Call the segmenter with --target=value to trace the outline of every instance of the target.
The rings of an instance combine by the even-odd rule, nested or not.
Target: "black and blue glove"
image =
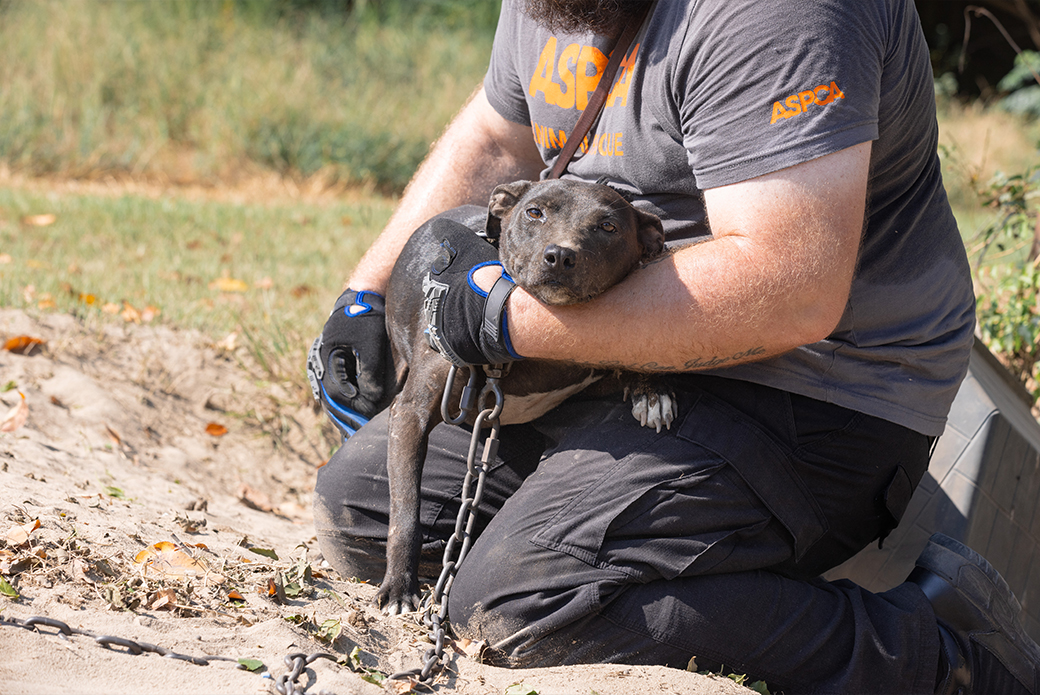
[[[385,299],[377,293],[368,291],[358,292],[348,289],[338,299],[321,335],[313,343],[307,357],[307,373],[315,399],[319,401],[332,421],[345,437],[351,436],[374,415],[386,407],[394,395],[394,379],[390,346],[385,324]]]
[[[431,235],[440,241],[439,256],[430,269],[421,279],[424,296],[423,312],[428,328],[427,334],[430,345],[456,366],[480,364],[502,364],[523,359],[513,348],[509,339],[506,303],[515,285],[500,263],[496,247],[467,227],[450,220],[433,220]],[[502,274],[489,292],[482,291],[473,280],[473,273],[484,266],[497,266]]]

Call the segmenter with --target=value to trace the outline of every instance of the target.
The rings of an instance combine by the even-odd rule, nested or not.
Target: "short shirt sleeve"
[[[721,0],[691,4],[688,28],[670,78],[684,144],[699,188],[706,189],[743,181],[877,138],[881,77],[886,55],[883,4],[864,0],[816,0],[812,2],[763,2],[759,0]]]
[[[488,70],[484,82],[485,93],[492,107],[501,115],[508,120],[518,124],[530,126],[531,120],[524,88],[515,59],[521,49],[517,29],[518,13],[513,9],[511,0],[505,0],[502,5]]]

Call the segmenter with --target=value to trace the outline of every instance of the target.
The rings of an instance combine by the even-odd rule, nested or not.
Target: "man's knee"
[[[342,576],[377,581],[381,578],[385,569],[385,543],[388,523],[389,491],[385,475],[385,442],[380,432],[369,424],[349,439],[317,473],[313,504],[314,520],[319,546],[324,557]]]

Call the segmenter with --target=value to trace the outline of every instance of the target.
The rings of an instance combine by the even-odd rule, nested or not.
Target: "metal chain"
[[[42,633],[40,626],[54,628],[62,640],[74,635],[89,637],[104,648],[122,647],[126,653],[135,656],[145,653],[155,653],[163,657],[184,661],[204,667],[213,661],[235,662],[237,668],[243,670],[248,668],[236,658],[212,655],[202,656],[192,656],[178,653],[158,645],[110,635],[99,635],[86,630],[72,627],[57,619],[40,616],[34,616],[24,620],[0,617],[0,626],[16,627]],[[284,662],[290,671],[275,680],[275,689],[282,695],[303,695],[304,691],[298,688],[296,682],[307,666],[321,658],[328,659],[335,662],[339,659],[338,655],[327,653],[316,653],[308,655],[301,653],[295,653],[284,656]]]
[[[296,681],[304,671],[306,666],[321,658],[327,659],[336,662],[339,658],[334,654],[318,652],[309,655],[302,653],[287,654],[284,658],[285,665],[290,669],[288,673],[282,675],[275,682],[275,689],[282,695],[304,695],[304,690],[298,689]]]
[[[467,459],[467,469],[461,494],[461,502],[454,531],[447,541],[442,560],[442,571],[432,593],[425,602],[423,618],[433,645],[426,653],[422,667],[392,674],[389,679],[415,678],[421,682],[428,681],[446,665],[444,649],[446,638],[447,599],[458,569],[471,548],[478,509],[483,495],[486,475],[498,452],[500,421],[504,398],[499,382],[508,370],[508,366],[484,366],[486,384],[475,399],[475,369],[470,367],[470,377],[461,400],[461,413],[451,418],[446,410],[456,371],[453,365],[449,374],[442,403],[442,412],[446,421],[458,424],[465,420],[476,402],[480,409],[474,423]],[[239,669],[247,668],[237,658],[211,655],[198,657],[178,653],[158,645],[110,635],[100,635],[71,626],[57,619],[36,616],[23,620],[0,617],[0,625],[40,632],[40,626],[52,627],[63,640],[73,635],[88,637],[105,648],[121,647],[129,654],[136,656],[148,652],[202,666],[214,661],[234,662]],[[336,654],[318,652],[313,654],[293,653],[285,656],[284,661],[289,671],[276,679],[275,688],[280,695],[304,695],[304,691],[298,688],[297,681],[307,666],[319,659],[338,661]],[[478,466],[476,453],[481,431],[486,423],[490,428]],[[456,557],[456,547],[461,544]]]
[[[429,636],[434,645],[425,653],[423,666],[392,674],[389,679],[417,678],[420,682],[428,681],[446,665],[444,650],[446,633],[447,599],[458,569],[467,555],[472,543],[478,508],[483,495],[486,474],[498,453],[500,421],[504,398],[499,382],[509,369],[500,365],[484,366],[487,381],[477,400],[480,410],[474,423],[467,459],[467,470],[463,483],[460,505],[453,534],[448,539],[443,555],[441,573],[432,593],[425,602],[423,622],[430,631]],[[472,408],[474,376],[474,368],[470,366],[470,380],[463,393],[460,415],[451,419],[447,411],[448,393],[452,388],[456,371],[454,365],[449,374],[442,403],[442,414],[446,421],[458,423],[465,419],[467,409]],[[491,430],[486,440],[478,467],[476,453],[481,431],[486,422]],[[475,480],[475,491],[470,496]],[[456,546],[461,544],[456,557]],[[494,399],[489,406],[488,398]]]
[[[129,654],[136,656],[148,652],[155,653],[163,657],[185,661],[197,665],[204,666],[213,661],[223,661],[234,662],[239,669],[246,668],[233,657],[213,656],[205,656],[199,657],[181,654],[157,645],[109,635],[100,635],[78,628],[74,628],[59,620],[40,616],[35,616],[24,620],[0,617],[0,625],[20,628],[40,633],[39,626],[55,628],[62,640],[74,635],[89,637],[105,648],[122,647]]]

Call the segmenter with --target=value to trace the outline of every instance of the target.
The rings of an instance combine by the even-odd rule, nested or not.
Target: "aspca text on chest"
[[[541,53],[536,67],[529,83],[528,94],[535,98],[541,93],[547,104],[566,109],[584,110],[588,103],[589,96],[596,88],[609,59],[596,47],[573,43],[564,47],[557,58],[557,38],[549,37]],[[640,46],[636,43],[620,64],[621,73],[612,87],[605,104],[608,108],[617,105],[624,107],[627,103],[632,71]]]

